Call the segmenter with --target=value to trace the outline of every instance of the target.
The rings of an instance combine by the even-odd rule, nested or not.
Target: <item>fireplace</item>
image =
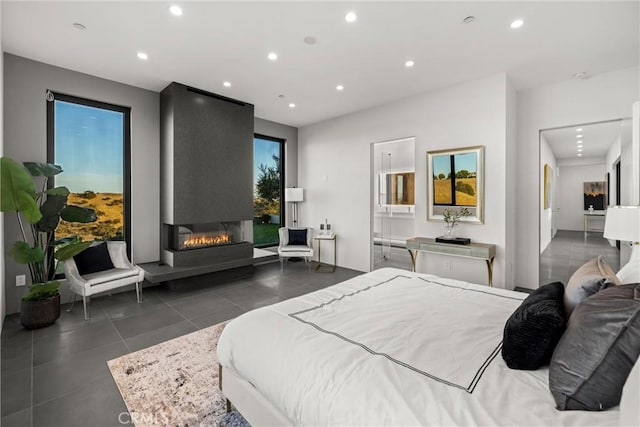
[[[163,224],[163,249],[161,253],[162,262],[172,267],[191,267],[208,266],[209,271],[217,271],[210,268],[214,265],[231,268],[249,263],[253,257],[253,244],[244,240],[244,221],[226,221],[198,224]]]
[[[184,251],[235,244],[242,242],[242,223],[239,221],[235,222],[221,222],[204,224],[172,225],[169,226],[170,240],[169,248],[175,251]]]

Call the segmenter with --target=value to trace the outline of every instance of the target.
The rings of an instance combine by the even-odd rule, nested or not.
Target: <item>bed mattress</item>
[[[218,357],[220,364],[248,382],[272,405],[296,425],[410,425],[599,426],[618,425],[618,409],[604,412],[558,411],[548,388],[548,370],[518,371],[509,369],[500,356],[502,332],[507,319],[524,298],[525,294],[395,269],[383,269],[371,272],[319,291],[244,314],[228,324],[218,342]]]

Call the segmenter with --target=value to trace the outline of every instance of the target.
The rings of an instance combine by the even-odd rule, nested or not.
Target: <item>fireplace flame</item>
[[[194,234],[188,238],[183,241],[182,248],[195,248],[204,247],[223,244],[230,242],[230,236],[225,233],[219,235],[201,234]]]

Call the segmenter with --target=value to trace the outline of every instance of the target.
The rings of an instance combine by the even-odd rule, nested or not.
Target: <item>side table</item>
[[[336,239],[336,233],[331,233],[329,234],[321,234],[314,236],[314,240],[318,240],[318,264],[316,268],[316,272],[325,273],[335,272],[337,262]],[[333,265],[321,262],[321,241],[333,241],[334,256]]]

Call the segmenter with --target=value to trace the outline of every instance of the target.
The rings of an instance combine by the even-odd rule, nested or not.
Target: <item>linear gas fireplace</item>
[[[180,251],[192,250],[225,245],[230,245],[242,242],[242,224],[239,220],[235,222],[220,222],[204,224],[174,225],[170,225],[170,249]]]
[[[244,241],[243,221],[227,221],[199,224],[183,224],[179,225],[163,224],[163,243],[162,260],[165,264],[175,267],[190,267],[219,264],[222,268],[226,264],[233,266],[238,262],[253,259],[253,243]]]

